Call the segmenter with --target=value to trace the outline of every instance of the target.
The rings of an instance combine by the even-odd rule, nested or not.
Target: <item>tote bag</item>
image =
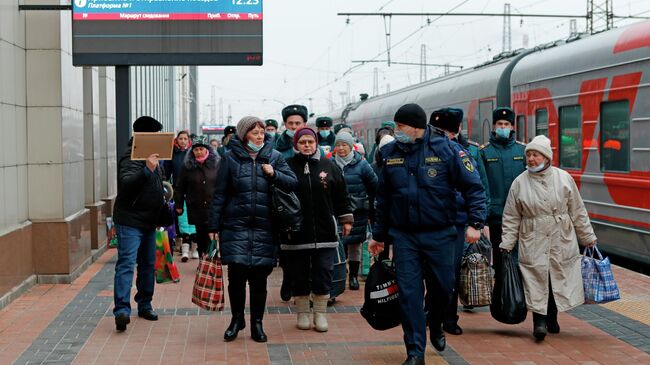
[[[215,241],[213,239],[207,254],[200,258],[196,273],[192,294],[192,302],[203,309],[210,311],[220,311],[224,309],[224,291],[222,266],[217,250]]]

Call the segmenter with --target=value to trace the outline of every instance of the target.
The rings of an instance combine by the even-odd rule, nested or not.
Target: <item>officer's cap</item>
[[[493,125],[499,120],[505,120],[514,125],[515,115],[512,109],[508,107],[498,107],[500,108],[496,108],[493,112]]]
[[[268,119],[264,121],[266,127],[271,126],[277,128],[278,128],[278,122],[274,119]]]
[[[293,105],[289,105],[284,108],[283,109],[281,113],[282,115],[283,121],[286,122],[287,118],[292,115],[300,115],[303,119],[304,122],[306,122],[308,118],[308,112],[307,108],[303,105],[299,105],[295,104]]]
[[[236,133],[236,127],[234,126],[227,126],[224,130],[224,135],[227,135]]]
[[[451,132],[457,133],[462,122],[463,118],[463,110],[458,108],[443,108],[437,110],[432,113],[430,119],[429,123],[435,127]]]
[[[328,117],[318,117],[315,122],[316,126],[319,127],[332,127],[333,123],[333,122],[332,118]]]

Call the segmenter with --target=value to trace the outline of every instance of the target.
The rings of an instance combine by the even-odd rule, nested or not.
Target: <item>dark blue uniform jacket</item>
[[[380,151],[384,166],[380,176],[375,203],[375,222],[373,228],[373,237],[376,241],[385,242],[389,227],[408,232],[438,230],[455,225],[457,212],[455,190],[460,192],[468,209],[469,221],[484,222],[486,214],[485,201],[485,192],[478,173],[469,155],[465,151],[456,152],[450,140],[443,134],[428,126],[422,139],[412,144],[406,144],[394,141],[388,144]]]

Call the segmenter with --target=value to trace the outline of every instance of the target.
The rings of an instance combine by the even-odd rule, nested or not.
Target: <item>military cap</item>
[[[162,124],[155,119],[151,117],[147,116],[141,116],[134,121],[133,126],[133,132],[160,132],[163,128]]]
[[[227,126],[224,130],[224,135],[235,134],[236,132],[236,127],[234,126]]]
[[[304,122],[306,122],[308,118],[308,112],[307,108],[303,105],[299,105],[295,104],[293,105],[289,105],[282,109],[282,113],[281,111],[282,117],[284,122],[286,122],[287,118],[292,115],[300,115],[303,119]]]
[[[333,123],[333,122],[332,118],[328,117],[318,117],[315,122],[316,126],[319,127],[332,127]]]
[[[443,108],[434,111],[431,115],[429,123],[433,126],[447,131],[457,133],[462,122],[463,118],[463,110],[458,108]]]
[[[268,119],[264,121],[266,127],[271,126],[278,128],[278,122],[274,119]]]
[[[394,130],[396,129],[396,123],[393,121],[385,121],[381,123],[381,128],[390,128]]]
[[[492,123],[494,124],[499,120],[504,120],[508,121],[512,124],[514,124],[515,116],[515,115],[512,109],[508,107],[498,107],[500,108],[496,108],[493,112],[493,119]]]
[[[333,127],[333,130],[335,134],[338,134],[339,131],[344,128],[352,129],[349,125],[342,123],[340,123]]]

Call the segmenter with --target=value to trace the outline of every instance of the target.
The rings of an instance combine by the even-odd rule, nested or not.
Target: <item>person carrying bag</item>
[[[462,304],[466,306],[485,306],[491,304],[492,294],[492,285],[493,279],[488,258],[479,251],[478,243],[467,247],[461,262],[459,285],[459,298]]]
[[[527,307],[521,275],[517,261],[512,252],[501,252],[501,260],[502,264],[499,271],[496,274],[495,286],[492,295],[492,302],[490,306],[490,311],[493,318],[498,321],[507,324],[517,324],[522,322],[526,319],[527,313]]]
[[[364,290],[364,302],[360,313],[374,330],[387,330],[395,327],[401,324],[402,318],[399,303],[399,291],[396,280],[396,273],[393,261],[388,260],[378,261],[375,257],[375,261],[370,268]]]
[[[220,311],[224,309],[224,295],[222,265],[218,253],[216,241],[212,239],[207,253],[201,257],[197,268],[195,280],[192,292],[192,302],[201,308],[210,311]]]

